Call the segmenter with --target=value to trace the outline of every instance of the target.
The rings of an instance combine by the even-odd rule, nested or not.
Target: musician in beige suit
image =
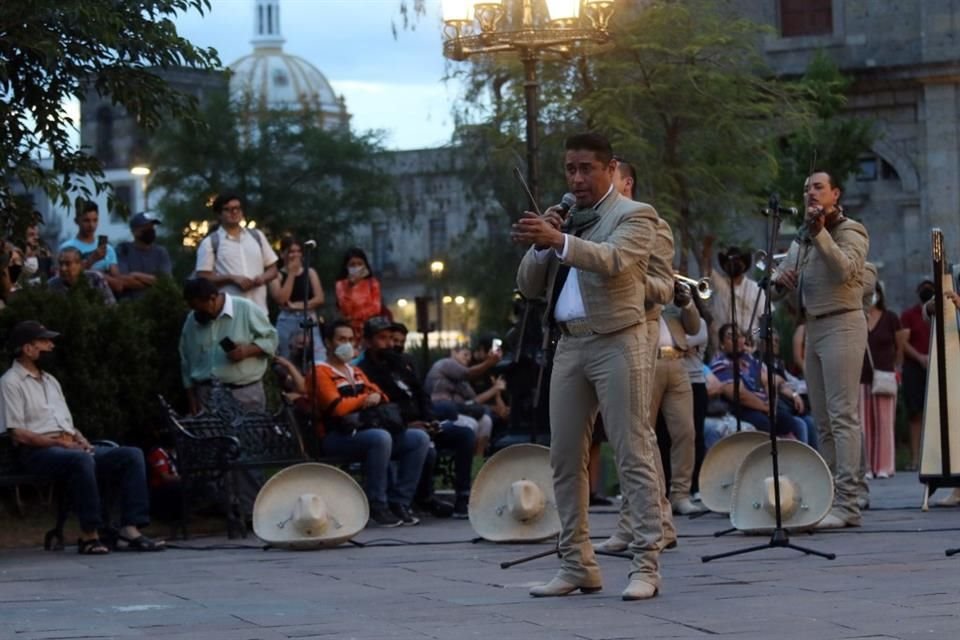
[[[602,579],[589,538],[587,515],[589,486],[587,470],[593,420],[599,407],[614,453],[624,493],[629,502],[632,529],[630,581],[622,596],[626,601],[654,598],[660,586],[659,559],[662,531],[658,498],[659,482],[655,465],[656,443],[643,401],[641,378],[647,360],[644,315],[645,276],[657,219],[654,208],[622,197],[611,186],[616,167],[608,141],[597,134],[579,134],[566,140],[564,163],[567,182],[578,203],[569,216],[566,234],[559,231],[548,219],[528,212],[514,226],[513,241],[534,246],[525,254],[518,272],[518,287],[525,297],[548,296],[547,321],[555,321],[561,332],[550,384],[551,456],[557,505],[562,526],[559,542],[562,566],[554,580],[530,590],[533,596],[562,596],[578,590],[589,592],[601,589]]]
[[[652,378],[658,353],[655,347],[659,333],[659,320],[663,306],[673,299],[675,292],[675,282],[673,265],[674,253],[674,238],[669,224],[658,216],[657,220],[656,235],[649,259],[645,287],[644,308],[648,347],[647,351],[648,361],[643,370],[640,383],[644,406],[648,408],[648,419],[651,428],[655,430],[657,413],[649,413],[651,407],[653,383]],[[628,549],[632,536],[632,527],[628,519],[630,511],[629,501],[624,495],[621,504],[616,532],[603,542],[594,545],[595,551],[610,552],[622,552]],[[662,548],[667,549],[675,547],[677,543],[677,534],[673,520],[671,505],[666,496],[665,478],[659,453],[654,456],[660,483],[657,492],[660,506],[663,531]],[[632,200],[636,199],[636,172],[632,165],[621,159],[617,159],[617,169],[614,175],[614,189],[622,195]]]
[[[807,337],[805,369],[811,408],[820,436],[820,450],[834,474],[836,488],[833,508],[817,528],[838,528],[861,525],[860,507],[857,502],[861,448],[861,428],[859,418],[859,381],[867,335],[867,325],[862,305],[864,266],[869,247],[869,238],[864,225],[844,217],[839,201],[841,192],[830,174],[821,171],[810,174],[805,184],[807,206],[804,238],[794,241],[774,276],[775,294],[779,297],[795,291],[797,307],[806,315]]]

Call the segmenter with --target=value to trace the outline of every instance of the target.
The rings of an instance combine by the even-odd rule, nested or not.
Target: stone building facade
[[[879,265],[881,279],[885,282],[891,307],[898,310],[917,302],[913,290],[920,279],[931,274],[930,230],[936,226],[944,230],[948,260],[960,263],[960,1],[956,0],[730,0],[741,16],[772,26],[774,33],[766,37],[761,48],[775,72],[786,75],[801,75],[816,51],[826,52],[854,82],[847,109],[850,114],[874,120],[880,135],[870,152],[862,158],[860,176],[847,180],[844,200],[848,213],[868,226],[871,236],[870,259]]]

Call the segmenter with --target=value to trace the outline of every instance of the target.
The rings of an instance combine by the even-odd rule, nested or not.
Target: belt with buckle
[[[820,320],[845,314],[853,312],[858,311],[862,312],[862,309],[858,308],[852,309],[841,309],[832,311],[822,314],[808,316],[814,320]]]
[[[685,353],[679,349],[671,346],[661,346],[658,350],[657,359],[674,360],[685,357]]]
[[[567,321],[558,321],[557,325],[563,335],[569,337],[584,337],[594,335],[597,333],[591,328],[588,319],[583,318],[581,319],[575,319]]]

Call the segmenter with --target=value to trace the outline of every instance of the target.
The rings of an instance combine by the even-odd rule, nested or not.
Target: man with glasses
[[[243,202],[239,195],[224,192],[214,200],[213,209],[218,214],[220,226],[202,241],[197,251],[196,276],[209,279],[222,290],[233,295],[245,297],[267,311],[267,284],[278,276],[278,257],[261,231],[241,225],[244,220]]]

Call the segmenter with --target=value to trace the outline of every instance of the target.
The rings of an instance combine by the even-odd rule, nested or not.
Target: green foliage
[[[357,135],[347,131],[325,131],[320,114],[312,112],[264,111],[249,117],[248,105],[231,103],[225,92],[212,97],[202,110],[198,122],[175,123],[161,132],[153,143],[151,165],[156,168],[152,184],[166,192],[158,204],[167,225],[172,254],[183,253],[181,230],[186,232],[190,223],[217,218],[208,206],[214,196],[224,190],[235,191],[246,199],[246,215],[275,242],[285,233],[317,240],[318,272],[333,272],[351,238],[352,226],[369,221],[374,211],[397,199],[388,175],[378,165],[379,139],[372,133]],[[192,263],[192,251],[183,261]]]
[[[12,188],[40,188],[67,207],[72,190],[90,196],[81,178],[90,177],[97,193],[108,188],[99,161],[71,144],[71,134],[79,125],[62,111],[70,99],[82,99],[88,86],[125,108],[144,130],[152,130],[167,118],[189,118],[195,109],[195,99],[170,88],[154,71],[179,67],[210,69],[220,66],[215,50],[197,48],[178,35],[173,19],[183,12],[209,10],[208,0],[143,0],[136,2],[118,2],[114,0],[32,0],[28,2],[0,2],[0,182],[0,210],[18,217],[31,213],[18,207],[12,196]],[[49,156],[53,165],[42,165],[38,157]]]
[[[111,307],[104,306],[100,294],[82,282],[79,287],[65,296],[42,288],[25,289],[13,296],[0,318],[0,335],[6,335],[17,322],[28,319],[37,320],[62,335],[56,339],[56,364],[51,370],[61,384],[76,425],[87,437],[108,438],[135,443],[164,420],[156,399],[160,393],[176,406],[183,406],[184,394],[180,380],[180,367],[177,347],[181,328],[187,310],[180,291],[171,280],[163,279],[138,299]],[[9,362],[11,354],[4,351],[5,361]]]
[[[869,150],[877,137],[873,121],[862,118],[846,117],[842,115],[850,80],[842,74],[836,64],[824,52],[818,52],[809,65],[801,82],[801,88],[817,116],[780,142],[778,153],[779,174],[776,181],[777,189],[784,203],[802,208],[803,182],[811,171],[818,168],[826,170],[841,184],[858,171],[860,155]]]

